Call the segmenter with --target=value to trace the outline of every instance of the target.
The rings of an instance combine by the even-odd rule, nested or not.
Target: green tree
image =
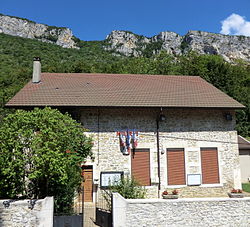
[[[91,149],[92,145],[92,140],[84,135],[84,130],[81,125],[74,120],[67,114],[63,114],[57,110],[46,107],[43,109],[36,108],[31,111],[18,110],[15,114],[10,114],[4,118],[0,128],[0,198],[15,198],[19,197],[28,198],[43,198],[46,196],[55,196],[55,205],[56,211],[66,211],[71,207],[75,192],[79,187],[81,180],[81,164],[88,156],[92,157]]]

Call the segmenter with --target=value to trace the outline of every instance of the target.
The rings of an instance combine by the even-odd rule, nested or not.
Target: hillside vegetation
[[[237,111],[237,128],[240,134],[249,138],[250,134],[250,66],[240,61],[233,65],[226,62],[220,56],[210,55],[200,55],[191,52],[185,55],[172,57],[165,52],[149,57],[121,57],[113,55],[112,53],[103,49],[105,41],[89,41],[87,42],[78,40],[78,45],[81,49],[68,49],[52,44],[40,42],[35,40],[27,39],[0,34],[0,119],[5,115],[14,110],[4,109],[4,104],[20,89],[31,79],[32,71],[32,60],[34,56],[40,56],[42,60],[42,72],[67,72],[114,73],[147,74],[198,75],[205,79],[209,82],[246,106],[246,109]]]

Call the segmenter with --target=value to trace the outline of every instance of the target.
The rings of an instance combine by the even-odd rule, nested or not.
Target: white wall
[[[0,200],[0,226],[3,227],[53,227],[53,220],[54,202],[53,197],[47,197],[44,199],[37,200],[35,204],[33,209],[29,209],[28,207],[29,203],[28,204],[29,200],[20,200],[13,202],[11,202],[9,207],[7,208],[4,207],[3,202],[9,200]]]
[[[241,181],[244,183],[250,182],[248,180],[249,177],[250,179],[250,150],[243,150],[241,151],[240,152],[240,160],[241,176]]]
[[[205,198],[171,199],[125,199],[116,193],[113,193],[113,215],[114,227],[130,226],[137,227],[164,227],[169,226],[173,227],[188,226],[196,227],[205,226],[250,226],[250,197],[238,199],[226,198]]]

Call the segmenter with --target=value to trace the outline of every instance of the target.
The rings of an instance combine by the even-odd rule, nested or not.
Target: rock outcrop
[[[233,36],[197,31],[189,31],[186,35],[182,36],[174,32],[166,31],[152,37],[147,37],[127,31],[114,30],[106,38],[104,48],[106,50],[112,51],[116,54],[128,56],[151,56],[158,53],[162,50],[164,50],[173,55],[181,55],[193,50],[199,54],[204,54],[221,55],[227,62],[234,62],[237,58],[250,63],[250,37],[242,36]],[[50,26],[43,24],[36,23],[26,19],[4,15],[0,14],[0,33],[27,38],[36,39],[44,42],[53,43],[66,48],[78,48],[79,39],[75,38],[69,28]]]
[[[200,54],[206,54],[221,55],[226,61],[231,62],[236,61],[234,60],[239,59],[250,62],[250,37],[242,36],[234,36],[211,33],[207,32],[195,31],[189,31],[185,36],[181,36],[176,33],[166,31],[159,34],[150,38],[144,36],[140,36],[126,31],[113,31],[106,37],[106,42],[107,44],[105,48],[107,50],[112,50],[126,56],[142,56],[150,50],[151,54],[155,54],[162,50],[164,50],[171,54],[178,55],[186,53],[190,51],[194,51]]]
[[[230,62],[239,59],[250,62],[250,37],[243,36],[227,35],[218,34],[206,32],[196,31],[189,31],[183,38],[183,44],[184,42],[186,47],[184,50],[185,52],[190,50],[195,51],[200,54],[208,54],[221,55],[226,61]]]
[[[142,54],[142,50],[146,48],[146,44],[150,43],[150,39],[146,37],[137,35],[132,33],[133,32],[116,30],[111,32],[106,38],[107,43],[108,45],[104,48],[107,50],[114,50],[119,53],[123,54],[127,56],[139,56]]]
[[[36,39],[41,41],[50,43],[54,43],[65,48],[77,48],[77,46],[74,40],[73,39],[73,35],[71,30],[67,28],[61,27],[48,26],[48,25],[36,23],[35,22],[20,18],[3,15],[0,15],[0,33],[9,34],[7,35],[17,36],[25,38]]]

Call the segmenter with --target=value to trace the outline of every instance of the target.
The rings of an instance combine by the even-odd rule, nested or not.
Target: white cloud
[[[221,34],[232,35],[239,35],[250,36],[250,22],[248,21],[243,17],[237,14],[232,13],[231,15],[221,22],[222,24],[221,30],[220,32]]]

